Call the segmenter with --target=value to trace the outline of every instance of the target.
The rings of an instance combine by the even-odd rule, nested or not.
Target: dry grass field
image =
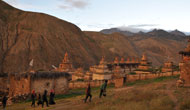
[[[113,88],[113,86],[108,87],[107,94],[107,96],[100,99],[98,97],[99,92],[99,88],[93,88],[93,97],[92,102],[83,103],[84,95],[84,89],[79,89],[70,91],[70,93],[66,95],[62,96],[57,96],[56,103],[58,104],[48,107],[44,107],[43,110],[190,110],[190,88],[176,88],[175,84],[178,77],[166,77],[164,78],[160,78],[142,81],[137,81],[132,83],[128,83],[127,85],[122,88]],[[25,103],[16,104],[9,106],[7,110],[42,110],[42,108],[41,107],[31,108],[30,106],[30,102]]]

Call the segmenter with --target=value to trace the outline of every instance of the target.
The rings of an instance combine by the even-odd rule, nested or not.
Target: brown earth
[[[177,65],[181,58],[180,57],[177,53],[181,50],[183,50],[187,43],[186,38],[182,36],[175,36],[167,32],[161,33],[163,32],[155,31],[157,32],[152,32],[145,34],[136,34],[132,36],[126,36],[122,34],[118,33],[108,34],[104,34],[97,32],[85,32],[85,34],[95,40],[97,44],[98,44],[115,54],[119,56],[124,56],[125,58],[130,57],[139,57],[139,59],[144,52],[148,57],[149,61],[150,61],[154,64],[152,65],[163,65],[164,62],[168,60],[172,61]],[[160,34],[162,35],[157,35]]]
[[[78,27],[70,23],[46,14],[29,12],[22,11],[14,8],[2,1],[0,1],[0,54],[0,68],[1,72],[23,72],[29,70],[29,62],[34,58],[34,70],[47,70],[52,69],[52,65],[58,66],[58,65],[62,60],[66,51],[69,53],[71,61],[74,63],[74,66],[82,66],[87,67],[96,63],[100,59],[103,54],[112,55],[109,51],[103,49],[98,45],[94,41],[94,40],[85,35]]]

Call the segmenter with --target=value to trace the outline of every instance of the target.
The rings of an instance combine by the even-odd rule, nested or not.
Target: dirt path
[[[80,97],[77,97],[73,99],[60,101],[59,103],[54,106],[56,107],[48,110],[85,110],[85,107],[87,107],[88,103],[85,104],[82,100],[84,97],[83,95],[83,97],[79,96]],[[162,90],[157,90],[163,93],[166,93],[171,99],[175,104],[176,106],[175,105],[175,110],[179,110],[179,104],[177,103],[178,101],[176,97],[173,93],[174,93],[174,90],[172,90],[173,84],[173,82],[169,82],[165,83],[157,83],[158,84],[164,85],[165,84],[166,86],[166,88]],[[108,91],[111,92],[117,92],[124,91],[128,92],[137,86],[133,86],[131,87],[127,87],[112,89]],[[98,102],[99,100],[97,93],[95,96],[94,94],[92,101]],[[149,85],[145,85],[148,86],[154,86],[151,84],[147,84]]]
[[[175,91],[171,89],[174,85],[173,86],[173,82],[169,82],[165,83],[162,84],[168,85],[166,87],[166,89],[162,90],[157,90],[163,93],[166,93],[174,103],[175,105],[175,110],[179,110],[180,104],[179,106],[177,97],[173,94],[174,92]]]
[[[72,99],[68,99],[67,101],[67,99],[59,101],[55,106],[51,106],[53,107],[48,110],[81,110],[85,109],[85,106],[86,108],[89,102],[85,103],[84,103],[82,99],[85,97],[83,96],[84,97],[78,96],[80,97],[75,97],[77,98],[70,100]],[[130,90],[134,87],[125,87],[121,88],[118,88],[109,90],[109,92],[113,92],[126,91]],[[94,95],[93,96],[92,101],[98,102],[99,100],[98,94]]]
[[[119,88],[113,90],[116,92],[129,90],[135,87],[122,87],[124,88]]]
[[[166,89],[168,90],[165,90],[165,91],[171,99],[175,104],[175,110],[179,110],[179,106],[178,101],[176,97],[177,96],[174,96],[173,92],[174,94],[174,90],[169,89],[172,88],[172,84],[169,84],[169,87],[168,85]]]
[[[28,108],[22,110],[88,110],[92,108],[97,104],[101,104],[102,103],[102,99],[101,101],[98,96],[99,92],[97,91],[98,92],[93,92],[92,103],[88,102],[86,103],[85,104],[83,100],[85,96],[79,96],[66,99],[64,99],[56,100],[56,105],[52,105],[49,107],[44,107],[44,109],[41,108],[41,105],[40,107],[36,107],[35,109],[30,107],[30,104],[24,105]],[[115,88],[107,89],[107,95],[112,94],[113,97],[113,94],[118,93],[129,92],[129,93],[134,89],[139,89],[141,92],[141,89],[148,88],[152,88],[151,90],[163,93],[168,95],[172,101],[173,101],[175,105],[175,109],[173,110],[179,110],[180,106],[178,102],[177,95],[176,97],[174,93],[176,89],[174,85],[175,81],[166,81],[168,82],[163,82],[147,84],[143,85],[136,85],[128,87],[119,88]],[[15,109],[17,110],[21,110],[22,109]]]

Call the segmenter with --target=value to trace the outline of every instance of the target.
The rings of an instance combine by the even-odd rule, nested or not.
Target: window
[[[48,82],[46,82],[46,87],[49,87],[50,85],[50,83]]]

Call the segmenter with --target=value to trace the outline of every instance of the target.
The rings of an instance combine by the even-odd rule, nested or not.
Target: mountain
[[[131,36],[135,33],[133,33],[129,31],[123,31],[118,28],[113,28],[109,29],[104,29],[99,32],[106,34],[111,34],[117,32],[123,34],[127,36]]]
[[[96,43],[97,44],[104,48],[106,50],[108,50],[114,54],[113,59],[110,60],[113,60],[114,58],[114,57],[118,56],[125,57],[130,56],[137,57],[142,55],[138,54],[138,51],[131,40],[130,41],[129,37],[122,35],[124,34],[117,33],[109,34],[105,34],[98,32],[91,32],[87,31],[85,32],[84,32],[87,36],[93,39]]]
[[[102,55],[107,54],[112,55],[112,53],[104,49],[95,43],[95,41],[87,36],[75,25],[66,21],[62,20],[46,14],[29,12],[22,11],[13,7],[2,1],[0,1],[0,61],[0,71],[5,73],[12,72],[23,72],[27,71],[32,68],[36,70],[48,70],[52,69],[52,65],[58,66],[61,62],[64,56],[65,52],[68,52],[71,62],[73,62],[75,67],[81,67],[87,68],[91,65],[97,64]],[[28,65],[33,58],[34,63],[33,64],[33,68]]]
[[[177,64],[181,58],[178,55],[178,51],[182,50],[186,45],[186,37],[180,35],[176,35],[167,32],[163,30],[154,30],[150,32],[146,33],[140,32],[135,34],[131,33],[126,34],[122,31],[116,30],[109,34],[105,34],[101,32],[82,32],[80,28],[75,25],[71,23],[46,14],[22,11],[11,6],[4,2],[0,0],[0,67],[0,72],[11,73],[18,73],[28,71],[32,69],[35,70],[49,70],[53,69],[52,65],[58,66],[61,62],[64,56],[65,52],[68,52],[71,61],[74,65],[75,68],[80,67],[89,68],[89,66],[97,64],[102,56],[105,56],[107,61],[113,61],[114,57],[118,56],[126,58],[129,57],[140,57],[144,53],[146,53],[150,61],[152,61],[154,65],[162,65],[166,61],[168,57]],[[30,68],[29,64],[33,59],[33,66]]]
[[[179,32],[176,28],[176,30],[170,32],[170,33],[175,35],[178,36],[186,36],[186,34],[180,31]]]
[[[130,29],[124,28],[125,29],[115,28],[112,28],[108,29],[104,29],[99,32],[106,34],[111,34],[117,32],[127,36],[133,36],[134,34],[138,34],[149,33],[149,34],[153,33],[157,34],[155,33],[161,34],[162,33],[166,33],[164,34],[168,33],[172,34],[176,36],[186,36],[186,34],[189,34],[187,33],[185,34],[185,33],[178,30],[177,29],[173,31],[167,31],[160,29],[148,30],[144,31],[146,30],[142,31],[138,30],[140,31],[135,30],[138,32],[131,32]]]
[[[85,34],[93,39],[103,47],[107,48],[106,49],[118,54],[118,56],[124,56],[126,60],[127,57],[139,57],[144,53],[147,55],[149,60],[152,61],[153,65],[161,65],[168,60],[172,61],[177,65],[179,64],[177,63],[181,60],[179,55],[178,54],[179,51],[185,48],[187,41],[186,37],[178,35],[174,35],[166,31],[162,30],[153,30],[153,31],[146,33],[140,32],[135,34],[131,36],[126,36],[120,33],[106,34],[95,32],[85,32]]]

